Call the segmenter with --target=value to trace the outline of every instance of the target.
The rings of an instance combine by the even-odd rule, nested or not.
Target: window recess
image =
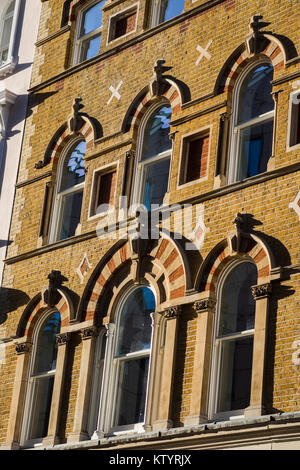
[[[108,42],[112,41],[124,36],[128,35],[136,30],[137,18],[137,6],[128,10],[120,13],[110,18],[110,29]]]
[[[296,91],[290,94],[289,116],[288,125],[289,126],[288,133],[288,149],[300,148],[300,88]]]
[[[183,138],[182,151],[182,158],[179,185],[181,185],[202,179],[207,175],[210,137],[208,129],[200,134],[186,137]]]
[[[116,184],[117,174],[117,167],[113,166],[102,170],[96,170],[94,173],[92,189],[92,195],[89,214],[89,217],[100,215],[108,211],[109,207],[114,205],[115,199]]]

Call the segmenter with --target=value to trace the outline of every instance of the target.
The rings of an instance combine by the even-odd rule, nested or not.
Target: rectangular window
[[[179,183],[180,185],[199,180],[207,175],[208,164],[209,146],[209,134],[206,130],[206,132],[199,135],[183,138],[182,155],[180,178]]]
[[[292,93],[290,99],[289,122],[288,145],[289,148],[300,145],[300,90],[295,91],[297,92]]]
[[[95,172],[94,177],[92,195],[91,205],[90,210],[90,217],[106,212],[108,209],[108,205],[114,205],[115,192],[116,188],[116,183],[117,171],[116,167],[112,167],[103,171],[100,170]]]
[[[109,42],[129,34],[136,30],[137,14],[137,9],[136,6],[133,10],[132,8],[128,11],[122,12],[118,14],[111,18],[110,23]]]

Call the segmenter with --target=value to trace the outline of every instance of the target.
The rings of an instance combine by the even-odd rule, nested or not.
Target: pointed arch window
[[[214,343],[213,370],[211,384],[212,388],[211,392],[210,413],[211,418],[229,418],[236,415],[243,415],[244,409],[249,406],[250,400],[254,330],[255,310],[255,302],[250,288],[257,284],[257,269],[254,263],[245,261],[236,263],[227,270],[221,280],[217,294],[217,312],[215,326]]]
[[[85,177],[84,162],[84,158],[86,150],[86,142],[81,140],[71,144],[66,150],[58,170],[58,179],[54,207],[52,217],[52,222],[50,236],[51,242],[68,238],[76,234],[76,230],[80,222]]]
[[[51,403],[56,367],[57,350],[56,335],[60,332],[61,320],[59,312],[54,311],[49,314],[37,325],[33,341],[34,345],[30,371],[28,391],[26,399],[26,404],[27,412],[24,417],[23,441],[34,443],[41,442],[43,438],[47,435],[49,420]]]
[[[141,127],[139,143],[139,155],[137,169],[137,174],[135,192],[135,202],[143,204],[150,211],[154,205],[158,206],[163,203],[163,199],[168,189],[170,164],[172,148],[172,143],[169,137],[171,114],[171,108],[168,104],[160,105],[150,111],[150,114],[146,115],[143,125]]]
[[[233,98],[233,117],[232,136],[229,166],[229,183],[240,181],[244,179],[267,171],[268,160],[272,156],[273,138],[274,110],[275,104],[271,94],[272,90],[271,82],[273,78],[273,67],[271,63],[260,61],[246,69],[235,86]]]

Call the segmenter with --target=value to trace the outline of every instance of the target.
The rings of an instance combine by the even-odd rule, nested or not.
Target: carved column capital
[[[178,317],[181,311],[181,306],[173,306],[165,309],[163,313],[165,319],[170,319]]]
[[[255,300],[262,298],[269,297],[272,291],[272,287],[271,283],[265,283],[265,284],[253,286],[251,288],[252,294]]]
[[[212,310],[215,308],[216,302],[215,300],[210,298],[205,298],[207,299],[203,299],[195,301],[193,307],[196,312],[197,313],[201,313],[202,311],[209,310],[209,309]]]
[[[83,341],[84,340],[89,339],[93,337],[96,337],[99,333],[99,331],[97,327],[95,326],[91,326],[84,328],[81,331]]]
[[[22,343],[18,343],[15,348],[18,355],[29,353],[31,352],[32,348],[32,343],[28,342],[24,342]]]
[[[68,343],[71,337],[71,333],[61,333],[56,335],[56,344],[59,346],[64,345]]]

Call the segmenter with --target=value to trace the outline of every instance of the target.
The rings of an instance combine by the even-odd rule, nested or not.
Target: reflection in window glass
[[[56,312],[50,316],[42,328],[39,337],[37,346],[36,361],[35,366],[34,373],[37,374],[51,370],[54,370],[56,366],[57,348],[56,341],[56,336],[60,330],[60,314]]]
[[[60,187],[60,191],[65,190],[83,182],[85,178],[84,165],[83,157],[85,156],[86,148],[86,142],[81,140],[71,152],[69,157],[65,159],[62,174],[61,182]]]
[[[100,2],[90,8],[84,13],[82,21],[81,30],[81,36],[86,35],[98,28],[102,26],[102,7],[104,2]]]
[[[11,36],[12,29],[13,17],[15,5],[15,0],[10,3],[8,8],[0,25],[0,65],[8,60],[8,55]]]
[[[185,0],[162,0],[159,2],[159,6],[158,8],[160,9],[159,14],[158,23],[161,23],[169,20],[177,16],[183,12]]]
[[[147,165],[145,168],[145,177],[144,198],[143,203],[149,211],[151,209],[151,205],[157,204],[160,205],[163,201],[164,196],[167,190],[168,184],[170,162],[169,158]]]
[[[149,361],[149,355],[151,339],[151,318],[150,314],[155,311],[155,298],[151,289],[145,286],[141,286],[133,290],[128,296],[121,309],[117,345],[115,356],[115,360],[117,371],[116,394],[116,401],[114,421],[115,426],[133,425],[144,421],[144,416],[148,375]]]
[[[102,8],[105,2],[104,0],[97,3],[92,6],[83,13],[81,20],[80,31],[77,38],[77,51],[75,55],[75,62],[82,62],[96,56],[100,49],[102,26]]]
[[[170,127],[169,123],[171,119],[171,107],[164,106],[154,113],[152,117],[149,120],[146,127],[144,137],[142,156],[142,161],[153,157],[171,148],[171,142],[169,138]]]

